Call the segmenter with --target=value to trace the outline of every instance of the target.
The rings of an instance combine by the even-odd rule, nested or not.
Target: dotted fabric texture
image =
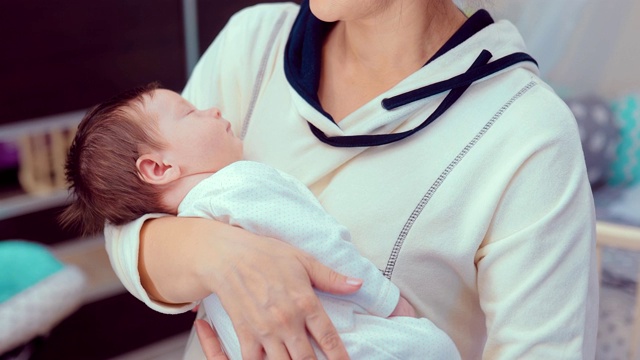
[[[611,167],[612,173],[609,183],[612,185],[627,185],[636,183],[640,183],[640,94],[630,94],[613,102],[612,107],[616,123],[619,129],[620,139],[616,152],[616,158]]]
[[[601,98],[595,95],[585,95],[585,96],[568,99],[566,102],[576,118],[579,127],[580,135],[588,173],[589,180],[593,189],[598,188],[606,184],[610,175],[611,164],[615,161],[616,149],[620,140],[620,135],[614,119],[614,115],[608,102]]]

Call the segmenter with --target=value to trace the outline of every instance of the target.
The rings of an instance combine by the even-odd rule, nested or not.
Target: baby
[[[352,359],[459,359],[459,354],[451,339],[427,319],[410,317],[416,313],[395,287],[370,261],[360,255],[350,241],[349,232],[325,211],[311,192],[296,179],[264,164],[243,160],[242,141],[233,134],[230,124],[217,108],[199,110],[176,93],[151,84],[125,93],[90,110],[80,124],[67,158],[66,173],[75,201],[64,211],[61,220],[64,225],[79,225],[85,233],[101,231],[105,222],[121,225],[152,212],[215,219],[258,234],[283,240],[307,252],[328,266],[346,275],[364,280],[361,289],[353,295],[336,296],[318,292],[318,296],[340,335]],[[232,324],[216,295],[210,295],[202,301],[209,320],[215,327],[229,359],[241,359],[240,346]],[[318,358],[323,358],[317,347]]]

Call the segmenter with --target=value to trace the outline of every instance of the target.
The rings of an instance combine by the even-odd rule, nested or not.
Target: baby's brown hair
[[[150,212],[166,212],[162,205],[160,189],[143,181],[139,176],[136,164],[141,147],[160,150],[163,146],[154,127],[155,120],[153,116],[144,112],[144,96],[153,96],[153,92],[160,86],[156,82],[145,86],[132,89],[92,108],[81,121],[67,157],[65,172],[70,191],[75,195],[74,202],[60,215],[60,221],[64,227],[79,227],[83,234],[91,234],[102,231],[106,221],[115,225],[122,225]]]

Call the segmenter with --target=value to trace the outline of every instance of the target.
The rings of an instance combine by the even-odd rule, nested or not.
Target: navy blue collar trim
[[[402,133],[379,135],[361,135],[334,137],[329,137],[311,123],[308,124],[312,132],[320,141],[335,147],[356,147],[385,145],[401,140],[421,130],[438,118],[460,97],[473,82],[521,61],[536,61],[525,53],[516,53],[490,63],[491,54],[485,50],[479,56],[467,72],[448,80],[421,88],[383,101],[382,106],[388,110],[446,91],[451,90],[434,113],[416,128]],[[311,13],[307,0],[302,0],[300,11],[293,25],[285,50],[284,68],[287,79],[296,92],[318,111],[332,121],[332,116],[323,110],[316,92],[319,86],[323,42],[335,23],[322,22]],[[427,63],[427,64],[468,39],[494,21],[486,10],[479,10],[464,23]]]
[[[434,60],[468,39],[486,27],[494,23],[494,21],[490,15],[485,9],[479,10],[470,17],[467,20],[452,36],[432,57],[426,64],[427,64]]]
[[[320,78],[322,50],[324,39],[335,24],[321,21],[312,14],[307,0],[301,2],[299,13],[292,27],[285,51],[284,69],[287,79],[296,92],[318,111],[332,121],[332,117],[322,107],[317,95]],[[463,42],[485,27],[493,23],[493,19],[486,10],[479,10],[467,20],[427,63],[427,64]]]
[[[312,124],[308,123],[311,131],[320,141],[335,147],[367,147],[385,145],[402,140],[420,131],[433,122],[458,100],[473,82],[521,62],[531,62],[537,65],[536,61],[526,53],[514,53],[489,63],[492,55],[488,50],[483,50],[466,72],[451,79],[425,86],[407,93],[383,100],[383,107],[388,110],[449,90],[447,95],[432,114],[419,125],[413,129],[398,133],[375,135],[357,135],[329,137]]]
[[[299,13],[292,27],[285,50],[284,66],[285,74],[291,86],[311,105],[325,116],[333,121],[332,117],[322,109],[317,93],[319,86],[321,68],[322,48],[324,40],[329,32],[335,24],[321,21],[312,14],[309,7],[308,0],[303,0],[301,3]]]

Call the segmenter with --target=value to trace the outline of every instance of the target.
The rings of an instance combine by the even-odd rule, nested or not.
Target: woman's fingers
[[[290,355],[291,359],[300,359],[309,360],[316,359],[315,351],[311,345],[309,340],[309,336],[305,330],[304,332],[300,333],[293,333],[286,339],[284,344],[286,348]]]
[[[304,258],[301,261],[305,267],[312,285],[317,289],[326,292],[339,295],[355,293],[362,285],[362,280],[360,279],[348,277],[339,273],[324,265],[312,257],[305,254]]]
[[[217,294],[220,299],[232,322],[240,344],[243,359],[260,359],[263,350],[269,359],[315,359],[315,353],[310,343],[305,324],[308,309],[303,306],[304,303],[320,303],[312,288],[304,267],[297,261],[296,257],[279,255],[270,266],[262,267],[251,261],[246,261],[228,274],[227,281]],[[300,300],[305,297],[310,300]],[[324,312],[320,304],[320,310]]]
[[[348,355],[336,330],[313,289],[312,284],[316,284],[319,289],[336,294],[343,294],[355,292],[360,288],[362,281],[348,278],[331,270],[303,252],[281,241],[269,238],[248,236],[235,242],[238,247],[231,253],[225,253],[227,259],[236,259],[226,263],[232,265],[224,270],[224,279],[217,278],[215,291],[232,322],[241,346],[242,358],[252,359],[260,357],[263,351],[269,359],[288,359],[287,355],[293,359],[316,359],[309,335],[318,343],[329,360],[348,359]]]
[[[285,345],[279,342],[275,342],[273,343],[265,344],[264,350],[266,357],[266,359],[271,360],[271,359],[276,360],[280,360],[280,359],[284,360],[299,359],[294,357],[289,356],[289,354]]]
[[[311,317],[307,325],[309,333],[316,341],[320,349],[328,359],[350,359],[337,331],[325,313],[321,316]]]
[[[203,319],[197,319],[195,322],[196,332],[202,348],[207,360],[228,360],[228,358],[225,354],[221,346],[221,344],[214,329]]]
[[[328,359],[349,359],[348,354],[340,338],[338,333],[317,297],[314,297],[314,302],[301,303],[301,307],[305,309],[306,317],[305,325],[310,335],[315,340],[319,347]],[[338,273],[324,265],[315,259],[305,254],[305,256],[301,261],[305,267],[310,280],[314,287],[325,292],[336,294],[349,294],[358,290],[362,285],[362,280],[348,277]]]
[[[234,324],[234,328],[237,334],[240,345],[241,357],[243,359],[263,359],[265,355],[263,351],[263,343],[255,335],[252,328],[249,326],[243,326]],[[234,317],[229,313],[230,317],[233,323]]]

